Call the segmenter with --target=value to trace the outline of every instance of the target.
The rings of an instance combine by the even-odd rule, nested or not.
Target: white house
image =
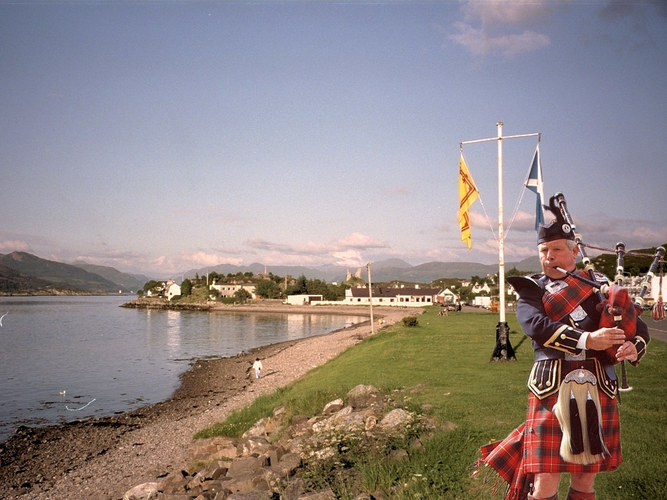
[[[172,281],[168,282],[167,281],[166,292],[166,296],[168,300],[172,300],[175,296],[180,296],[181,294],[181,286]]]
[[[323,301],[323,295],[301,294],[296,294],[294,295],[288,295],[287,299],[285,303],[291,305],[309,305],[312,303],[319,302]]]
[[[418,287],[382,288],[376,288],[372,289],[372,305],[383,306],[421,307],[437,303],[438,299],[439,289],[431,288],[422,288]],[[362,287],[357,288],[350,288],[345,291],[345,298],[343,302],[350,305],[369,305],[370,301],[368,288]]]
[[[214,283],[208,287],[212,290],[214,289],[219,292],[221,297],[227,297],[225,298],[233,297],[236,292],[241,289],[245,289],[250,294],[252,299],[256,299],[255,288],[255,284],[237,284],[229,283],[217,284],[214,280]]]
[[[490,287],[489,286],[487,282],[482,285],[477,284],[479,283],[475,283],[472,289],[472,293],[476,295],[481,293],[483,292],[490,293],[491,291]]]
[[[459,300],[458,296],[452,291],[448,287],[438,294],[438,302],[445,305],[452,305],[456,304]]]

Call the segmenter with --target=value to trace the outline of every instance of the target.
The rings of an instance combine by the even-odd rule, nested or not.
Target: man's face
[[[538,246],[539,258],[544,274],[553,279],[561,279],[566,275],[554,268],[559,267],[568,271],[573,271],[575,268],[577,252],[578,251],[576,245],[572,250],[568,246],[567,240],[563,239],[559,239],[539,244]]]

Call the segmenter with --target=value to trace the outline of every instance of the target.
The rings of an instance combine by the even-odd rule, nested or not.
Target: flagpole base
[[[516,360],[515,354],[509,339],[509,327],[507,322],[498,322],[496,329],[496,346],[491,357],[491,361],[505,361]]]

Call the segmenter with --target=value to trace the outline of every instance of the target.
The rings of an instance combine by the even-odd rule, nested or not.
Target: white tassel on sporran
[[[604,443],[602,432],[602,425],[601,408],[597,388],[597,380],[593,373],[584,369],[578,369],[569,373],[565,378],[560,387],[558,399],[553,411],[559,422],[563,435],[560,448],[560,456],[567,462],[585,465],[596,463],[610,453]]]

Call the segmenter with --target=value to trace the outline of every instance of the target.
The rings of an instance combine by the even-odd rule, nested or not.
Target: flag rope
[[[516,218],[526,189],[525,182],[521,189],[510,220],[507,228],[504,235],[505,239],[509,233]]]
[[[489,225],[489,228],[492,233],[494,240],[498,241],[498,239],[494,230],[493,225],[491,222],[490,217],[489,217],[482,199],[481,195],[479,195],[479,200],[483,210],[486,220]]]

